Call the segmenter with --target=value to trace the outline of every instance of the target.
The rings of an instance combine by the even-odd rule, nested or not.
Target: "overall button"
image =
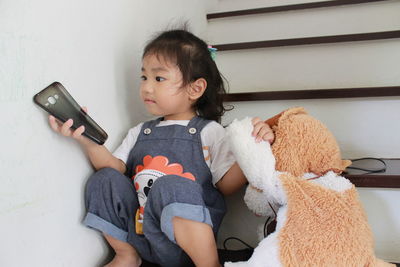
[[[190,128],[189,131],[189,133],[193,135],[194,134],[197,132],[196,128]]]
[[[151,133],[151,129],[149,128],[145,128],[147,129],[143,129],[145,130],[143,131],[145,135],[149,135]]]

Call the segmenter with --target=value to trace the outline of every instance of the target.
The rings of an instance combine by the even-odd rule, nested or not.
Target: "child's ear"
[[[202,96],[204,92],[207,87],[207,81],[203,78],[199,78],[190,84],[188,91],[189,97],[192,100],[196,100]]]

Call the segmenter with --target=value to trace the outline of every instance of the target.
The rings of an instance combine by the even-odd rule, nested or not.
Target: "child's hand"
[[[72,119],[68,119],[65,123],[62,123],[55,118],[54,116],[50,115],[49,118],[49,123],[52,129],[56,132],[63,135],[64,136],[71,137],[79,141],[84,141],[84,137],[82,135],[85,130],[85,128],[83,125],[79,127],[75,130],[71,129],[72,124],[73,126],[73,121]],[[87,108],[86,107],[82,107],[82,109],[86,112],[87,112]]]
[[[274,134],[272,130],[269,125],[257,117],[256,117],[252,119],[253,126],[254,126],[252,134],[252,136],[256,137],[256,142],[267,141],[271,144],[273,143],[274,139]]]

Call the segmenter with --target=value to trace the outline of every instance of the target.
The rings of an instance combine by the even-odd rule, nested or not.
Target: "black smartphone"
[[[83,135],[100,145],[104,144],[108,136],[106,132],[85,112],[69,93],[62,84],[58,82],[54,82],[35,95],[33,98],[34,102],[46,111],[62,122],[66,122],[69,119],[73,119],[72,129],[76,129],[82,125],[86,126]]]

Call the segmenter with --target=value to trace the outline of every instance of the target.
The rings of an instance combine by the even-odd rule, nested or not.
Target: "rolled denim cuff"
[[[213,227],[209,210],[205,207],[201,205],[195,205],[184,203],[173,203],[166,206],[163,210],[161,216],[161,229],[167,236],[172,242],[176,243],[173,227],[172,220],[175,216],[184,218],[185,219],[191,220],[207,224]]]

